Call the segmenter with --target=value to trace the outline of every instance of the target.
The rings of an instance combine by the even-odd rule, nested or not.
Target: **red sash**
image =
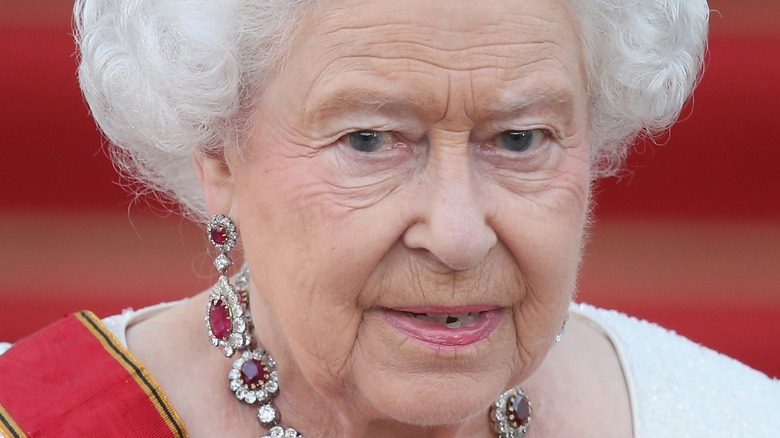
[[[112,334],[93,313],[85,311],[70,316],[20,341],[0,357],[0,432],[9,438],[36,437],[102,437],[143,437],[184,438],[188,435],[183,424],[158,385],[145,368]]]

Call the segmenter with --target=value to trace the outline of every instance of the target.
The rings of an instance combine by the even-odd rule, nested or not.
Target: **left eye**
[[[352,148],[360,152],[376,152],[384,148],[389,135],[383,132],[371,130],[362,130],[347,134],[347,140]]]
[[[537,146],[543,139],[545,135],[544,131],[539,129],[535,129],[533,130],[528,130],[506,131],[500,134],[497,139],[499,146],[513,152],[524,152]]]

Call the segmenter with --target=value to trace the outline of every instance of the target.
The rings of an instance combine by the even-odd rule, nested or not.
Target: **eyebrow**
[[[307,117],[322,121],[333,119],[349,113],[358,113],[362,111],[383,114],[406,114],[419,117],[428,114],[425,103],[433,99],[433,95],[422,99],[409,95],[382,92],[377,90],[361,88],[348,88],[338,90],[317,100],[310,109],[305,110]],[[573,93],[565,88],[536,88],[522,92],[504,102],[491,102],[472,106],[469,112],[479,120],[506,118],[533,111],[556,110],[568,120],[574,114],[575,99]]]
[[[409,95],[394,93],[389,94],[375,89],[355,88],[349,88],[343,88],[317,99],[312,108],[306,110],[307,113],[316,114],[335,112],[338,113],[358,109],[362,109],[374,111],[388,111],[400,109],[421,111],[423,108],[423,100]]]
[[[479,106],[476,111],[489,117],[500,118],[517,114],[524,113],[536,110],[551,109],[556,109],[568,119],[573,115],[575,106],[575,98],[573,93],[569,90],[565,88],[536,88],[522,93],[518,96],[504,102],[500,102]]]

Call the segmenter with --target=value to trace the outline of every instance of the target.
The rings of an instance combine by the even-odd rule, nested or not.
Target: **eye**
[[[532,130],[528,130],[506,131],[500,134],[497,139],[498,146],[513,152],[524,152],[537,146],[545,137],[545,132],[540,129],[536,129]]]
[[[383,132],[370,130],[362,130],[347,134],[347,139],[351,147],[357,151],[362,152],[376,152],[388,147],[387,140],[391,140],[389,134]]]

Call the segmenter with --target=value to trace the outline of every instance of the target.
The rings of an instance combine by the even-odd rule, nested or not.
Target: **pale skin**
[[[552,347],[575,287],[587,219],[590,177],[587,96],[576,27],[562,1],[543,0],[422,2],[415,0],[329,1],[305,19],[282,72],[264,90],[245,143],[226,146],[225,160],[198,155],[195,160],[211,214],[228,214],[239,227],[244,253],[252,273],[250,300],[257,338],[277,360],[282,391],[277,402],[284,421],[309,437],[491,437],[486,410],[498,394],[521,382],[535,404],[530,437],[631,437],[629,401],[620,365],[608,339],[574,318],[564,341]],[[128,333],[129,346],[159,381],[193,437],[256,436],[262,431],[251,408],[237,401],[227,387],[226,375],[231,363],[206,342],[202,320],[207,298],[204,293],[161,315],[134,326]],[[486,339],[456,350],[437,348],[410,338],[387,323],[387,309],[420,306],[463,306],[486,305],[499,309],[501,321]],[[188,373],[181,373],[180,363],[191,364]]]

